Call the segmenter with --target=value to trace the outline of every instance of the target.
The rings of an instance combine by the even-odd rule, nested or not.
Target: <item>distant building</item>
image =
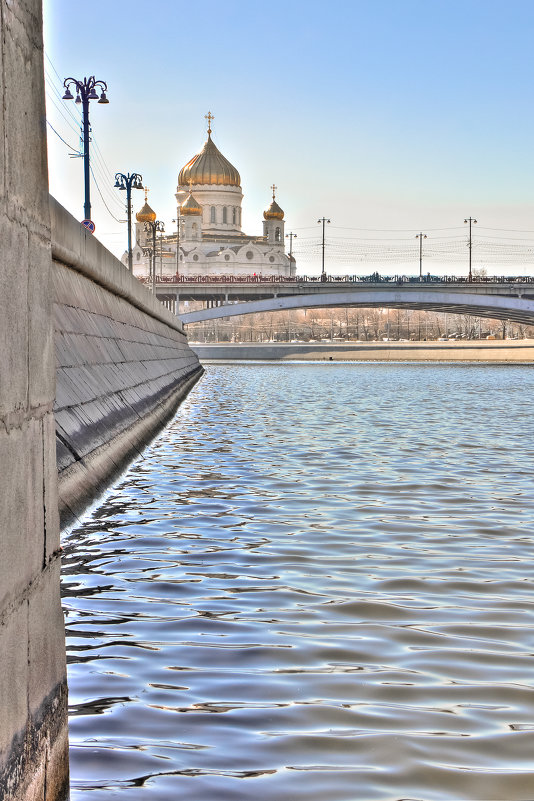
[[[284,212],[276,202],[274,185],[271,205],[263,212],[263,234],[259,236],[246,235],[241,229],[241,217],[243,196],[239,172],[220,152],[211,139],[211,114],[208,114],[208,137],[201,150],[180,170],[176,195],[179,225],[175,231],[157,237],[156,250],[156,276],[166,278],[178,275],[185,278],[212,275],[243,276],[269,276],[294,277],[296,270],[295,259],[285,254],[284,233]],[[156,213],[149,207],[145,192],[145,204],[136,215],[135,244],[133,251],[133,271],[138,277],[149,276],[152,235],[144,230],[145,221],[156,221]],[[127,252],[121,259],[127,265]]]

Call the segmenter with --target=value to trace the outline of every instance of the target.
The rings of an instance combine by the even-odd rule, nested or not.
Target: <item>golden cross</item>
[[[214,117],[209,110],[208,115],[205,115],[205,119],[209,120],[208,121],[208,134],[211,134],[211,122],[214,118]]]
[[[145,193],[145,204],[147,204],[147,197],[149,190],[145,185],[144,189]]]
[[[273,192],[273,201],[275,198],[275,192],[277,188],[276,185],[275,186],[273,182],[273,186],[272,184],[271,188]]]

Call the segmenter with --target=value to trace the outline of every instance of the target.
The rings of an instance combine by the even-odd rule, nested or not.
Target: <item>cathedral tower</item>
[[[272,196],[272,201],[268,209],[264,211],[263,233],[268,244],[275,246],[280,245],[282,250],[284,246],[284,213],[275,200],[275,192],[277,187],[273,184],[271,188],[273,193]]]

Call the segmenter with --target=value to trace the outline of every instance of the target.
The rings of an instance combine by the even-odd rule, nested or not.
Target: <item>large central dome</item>
[[[213,142],[209,130],[208,137],[201,151],[190,160],[181,170],[178,177],[178,186],[185,187],[196,185],[215,185],[240,187],[240,175],[233,165],[222,155]]]

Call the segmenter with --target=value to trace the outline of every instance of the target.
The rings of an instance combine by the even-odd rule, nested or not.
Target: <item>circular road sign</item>
[[[81,224],[91,233],[94,233],[96,227],[94,222],[93,221],[88,219],[84,219]]]

